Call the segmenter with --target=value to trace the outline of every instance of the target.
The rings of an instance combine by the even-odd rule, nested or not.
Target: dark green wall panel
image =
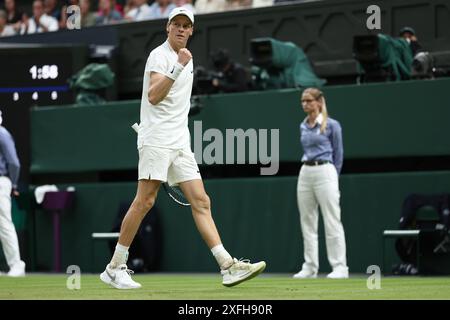
[[[327,99],[327,104],[330,115],[340,121],[343,127],[345,158],[384,158],[404,156],[450,155],[450,144],[448,140],[448,119],[450,119],[450,97],[446,92],[450,86],[450,78],[430,81],[409,81],[393,83],[383,83],[360,86],[348,86],[328,87],[324,89]],[[124,169],[135,169],[137,164],[136,135],[130,126],[139,119],[139,101],[129,101],[89,107],[71,107],[37,108],[32,111],[32,173],[49,173],[90,171]],[[297,90],[290,89],[281,91],[253,92],[203,97],[202,102],[204,107],[200,114],[190,119],[191,139],[202,139],[194,135],[193,121],[202,121],[203,132],[209,128],[218,128],[224,133],[226,129],[280,129],[280,161],[299,161],[302,153],[299,143],[299,124],[305,116],[299,104],[299,94]],[[210,143],[205,141],[203,147]]]
[[[46,172],[65,172],[70,171],[75,172],[97,170],[107,170],[120,169],[137,166],[136,135],[130,126],[139,119],[139,111],[136,101],[130,102],[126,101],[91,107],[87,106],[83,107],[60,107],[36,108],[31,111],[31,130],[32,160],[31,171],[35,173]]]
[[[213,215],[226,248],[237,258],[264,259],[268,262],[268,272],[294,272],[301,267],[302,244],[296,200],[296,189],[297,177],[273,178],[261,178],[246,179],[207,180],[204,185],[212,200]],[[450,172],[431,172],[347,175],[341,176],[342,218],[346,234],[348,253],[348,261],[351,272],[365,272],[369,265],[381,265],[381,234],[384,229],[396,229],[403,199],[410,193],[431,193],[450,192]],[[76,184],[77,200],[75,210],[62,217],[62,260],[64,269],[71,264],[76,264],[86,271],[100,271],[111,258],[105,241],[96,241],[95,246],[95,259],[92,261],[93,243],[90,236],[92,232],[110,232],[117,213],[119,203],[124,200],[131,200],[135,192],[135,183],[113,184]],[[161,271],[180,272],[215,272],[217,268],[215,261],[197,232],[189,209],[179,207],[168,199],[165,193],[161,192],[156,204],[159,208],[163,234]],[[52,237],[51,216],[42,212],[36,212],[36,233],[38,268],[51,270],[52,262]],[[326,256],[323,228],[320,227],[320,260],[322,273],[330,270]]]

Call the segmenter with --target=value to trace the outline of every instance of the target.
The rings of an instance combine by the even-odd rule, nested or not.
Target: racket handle
[[[135,123],[131,126],[137,134],[139,127],[139,125],[137,123]]]

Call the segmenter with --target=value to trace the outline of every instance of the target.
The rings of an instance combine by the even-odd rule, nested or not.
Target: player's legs
[[[195,156],[189,148],[186,148],[178,151],[168,170],[168,182],[170,185],[174,184],[178,184],[191,206],[193,217],[198,230],[209,248],[211,249],[221,244],[221,240],[211,214],[210,200],[204,188],[203,182],[200,175],[198,166],[195,160]]]
[[[220,237],[211,213],[210,200],[204,188],[203,181],[200,179],[194,179],[179,183],[179,185],[189,203],[191,204],[192,214],[197,228],[206,244],[212,252],[222,270],[228,269],[233,263],[233,258],[225,249],[222,244]]]
[[[210,200],[204,188],[203,182],[200,178],[179,183],[180,187],[191,205],[193,217],[197,227],[201,235],[205,242],[211,250],[217,261],[221,269],[223,280],[222,284],[226,286],[233,286],[250,279],[258,275],[264,270],[266,265],[264,261],[252,264],[248,260],[240,261],[233,259],[223,246],[212,216],[211,211]]]
[[[128,249],[132,242],[136,234],[143,219],[149,210],[153,207],[160,185],[161,181],[166,181],[168,169],[171,161],[171,150],[162,148],[147,146],[139,148],[138,181],[138,186],[136,195],[129,209],[122,222],[119,239],[117,244],[116,249],[110,264],[113,267],[117,267],[118,265],[125,264],[128,254]]]
[[[203,181],[199,179],[181,182],[180,187],[187,199],[191,205],[193,217],[198,230],[208,247],[211,249],[216,246],[221,244],[221,240],[215,224],[211,214],[210,200],[204,189]]]
[[[157,180],[139,180],[138,185],[137,193],[133,201],[122,222],[118,243],[129,248],[136,234],[143,219],[149,210],[153,207],[161,182]]]
[[[190,149],[186,149],[180,150],[171,164],[168,173],[168,180],[169,184],[178,184],[191,205],[192,213],[196,226],[199,232],[215,258],[220,267],[223,278],[223,285],[228,286],[232,286],[252,278],[262,272],[265,267],[265,262],[260,262],[252,264],[247,261],[239,261],[233,258],[222,245],[219,233],[212,217],[211,210],[210,200],[205,190],[194,155]]]
[[[294,275],[294,278],[307,278],[316,277],[319,268],[318,247],[318,204],[313,189],[314,177],[312,172],[307,167],[301,169],[297,187],[297,199],[300,216],[301,228],[303,240],[304,254],[304,262],[302,266],[302,270],[298,273]]]
[[[131,271],[127,268],[126,264],[128,257],[128,250],[144,217],[149,211],[153,207],[161,182],[156,180],[139,180],[138,185],[137,193],[122,222],[119,239],[117,244],[111,261],[107,266],[104,272],[100,275],[100,279],[104,282],[118,289],[132,289],[141,288],[140,284],[131,279]]]

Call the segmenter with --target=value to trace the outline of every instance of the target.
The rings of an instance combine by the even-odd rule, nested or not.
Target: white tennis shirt
[[[138,148],[145,145],[177,149],[181,149],[186,147],[190,147],[190,134],[188,126],[188,115],[190,108],[190,99],[192,90],[193,78],[193,65],[192,58],[188,63],[173,84],[168,94],[160,103],[153,105],[149,102],[148,95],[150,84],[150,76],[151,72],[156,72],[165,75],[169,74],[178,59],[178,54],[173,50],[168,41],[151,51],[146,63],[143,81],[143,85],[140,116],[140,121],[137,144]]]

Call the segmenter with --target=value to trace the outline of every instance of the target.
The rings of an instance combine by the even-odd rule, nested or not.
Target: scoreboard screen
[[[3,118],[3,124],[13,135],[21,164],[21,172],[20,183],[29,183],[30,149],[30,111],[31,107],[52,106],[58,106],[66,104],[73,104],[75,100],[75,94],[69,86],[68,79],[88,64],[89,58],[87,45],[55,45],[35,44],[31,45],[15,44],[2,44],[0,46],[0,108]]]
[[[17,104],[34,106],[51,105],[57,105],[73,103],[74,99],[74,95],[69,86],[68,79],[86,64],[86,51],[79,47],[67,46],[29,46],[27,47],[0,47],[0,103],[8,106]]]

